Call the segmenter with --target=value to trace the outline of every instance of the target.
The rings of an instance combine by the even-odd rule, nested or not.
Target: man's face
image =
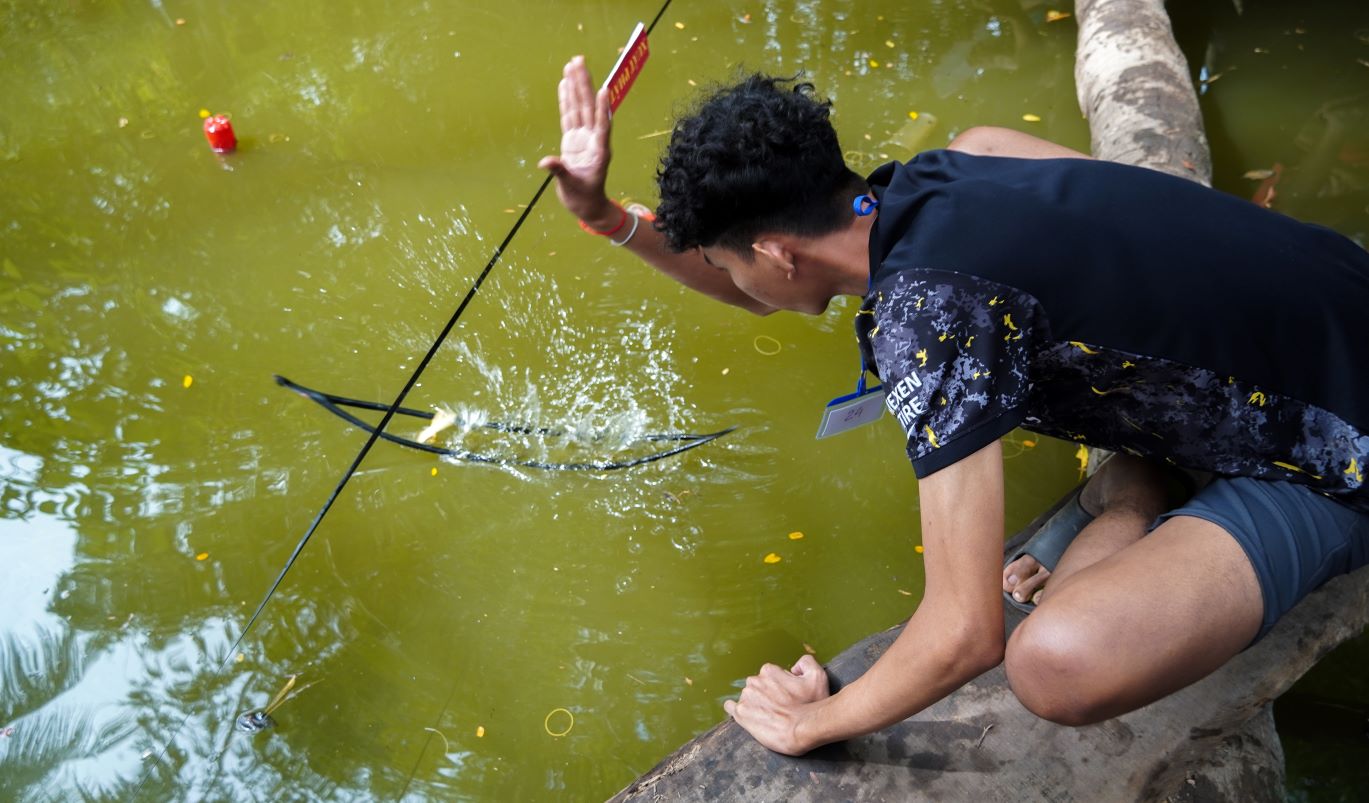
[[[829,288],[821,286],[812,270],[800,270],[793,254],[779,249],[758,248],[752,252],[750,259],[730,249],[718,247],[700,248],[705,261],[717,269],[727,272],[735,285],[747,295],[773,307],[817,315],[824,312],[834,294]]]

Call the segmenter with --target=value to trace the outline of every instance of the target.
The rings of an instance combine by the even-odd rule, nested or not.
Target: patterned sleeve
[[[1030,382],[1028,369],[1032,343],[1047,333],[1033,331],[1046,325],[1037,300],[1022,291],[965,274],[935,270],[905,270],[879,283],[874,311],[876,324],[871,335],[875,359],[886,388],[886,405],[907,435],[906,447],[917,478],[925,477],[971,454],[1010,431],[1023,420]]]

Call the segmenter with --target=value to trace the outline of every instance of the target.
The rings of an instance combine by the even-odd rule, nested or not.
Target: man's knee
[[[1098,693],[1105,685],[1101,676],[1105,669],[1101,651],[1107,648],[1089,639],[1086,627],[1078,627],[1074,617],[1055,615],[1046,609],[1036,611],[1016,629],[1008,643],[1005,658],[1005,668],[1012,690],[1024,707],[1041,718],[1063,725],[1076,726],[1091,724],[1108,718]]]

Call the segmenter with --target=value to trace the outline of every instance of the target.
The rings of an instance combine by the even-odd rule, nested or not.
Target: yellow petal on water
[[[1085,445],[1080,445],[1075,456],[1079,463],[1079,468],[1081,479],[1088,468],[1089,456],[1088,449]]]
[[[129,123],[128,117],[120,117],[118,120],[118,127],[122,128],[126,127]]]
[[[180,26],[184,26],[186,23],[186,19],[182,18],[177,18],[175,21],[175,25]]]
[[[779,562],[783,559],[778,554],[773,552],[766,555],[763,559],[764,563],[769,564],[774,564]]]
[[[721,372],[722,375],[726,375],[730,373],[730,368],[723,368]]]
[[[1022,119],[1027,122],[1040,122],[1042,118],[1035,114],[1028,113],[1022,115]]]
[[[897,45],[891,40],[886,40],[884,44],[885,44],[885,46],[889,48],[893,48]]]
[[[194,381],[192,376],[187,374],[183,378],[182,383],[184,388],[190,388]]]
[[[235,657],[235,662],[240,663],[245,661],[245,653],[240,653]]]
[[[678,22],[674,23],[674,28],[681,30],[685,29],[686,25],[682,22]]]
[[[687,685],[692,687],[693,683],[693,679],[685,675],[684,680],[686,684]]]
[[[788,534],[788,538],[791,540],[800,540],[804,538],[804,534],[799,531],[795,531]]]
[[[1276,173],[1271,169],[1254,169],[1244,173],[1243,178],[1250,180],[1264,180],[1273,177]]]
[[[1030,440],[1024,439],[1022,442],[1022,446],[1026,448],[1034,448],[1038,443],[1034,440]]]
[[[806,654],[811,655],[816,655],[816,650],[808,643],[804,642],[802,645],[804,650]]]
[[[1051,23],[1060,21],[1071,17],[1071,13],[1054,10],[1047,10],[1045,17],[1046,22]]]
[[[915,111],[908,111],[908,117],[912,120],[917,120],[920,116],[919,112]]]
[[[203,553],[199,553],[194,557],[198,561],[204,561],[209,557],[209,553],[205,552],[201,552]]]
[[[924,546],[919,544],[914,546],[915,553],[919,554],[923,554],[925,551]]]
[[[878,61],[874,59],[869,59],[868,63],[871,68],[879,68],[880,65]]]
[[[211,116],[211,112],[206,108],[201,108],[199,111],[199,117],[202,119],[206,119]]]
[[[476,733],[477,738],[483,738],[485,734],[485,728],[482,726],[477,726]]]
[[[902,589],[896,589],[901,595],[908,596],[913,596],[912,592]]]
[[[431,476],[432,476],[436,477],[438,473],[438,469],[434,466],[431,470]]]

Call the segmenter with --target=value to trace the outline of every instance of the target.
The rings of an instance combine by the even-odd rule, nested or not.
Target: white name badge
[[[878,420],[885,410],[885,392],[883,386],[878,386],[834,399],[825,407],[816,438],[821,439],[842,433]]]

